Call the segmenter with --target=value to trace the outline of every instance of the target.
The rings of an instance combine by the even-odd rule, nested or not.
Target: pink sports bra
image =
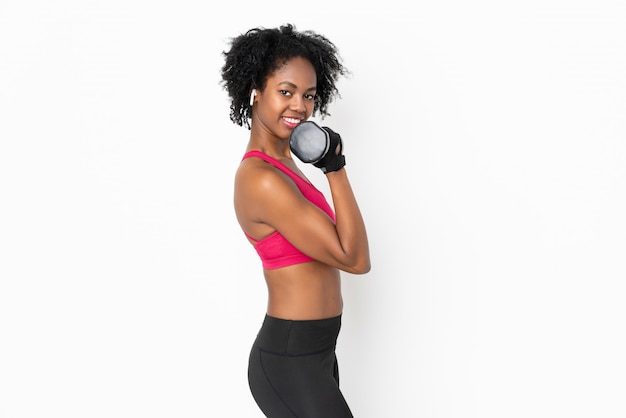
[[[254,239],[244,231],[245,235],[254,242],[254,247],[260,257],[264,269],[274,269],[304,262],[314,261],[315,260],[294,247],[278,230],[259,240]],[[323,194],[310,183],[301,177],[288,167],[279,161],[260,151],[252,150],[243,155],[242,161],[250,157],[258,157],[271,164],[280,170],[291,178],[305,198],[306,198],[325,212],[335,222],[335,215],[333,210],[328,203]]]

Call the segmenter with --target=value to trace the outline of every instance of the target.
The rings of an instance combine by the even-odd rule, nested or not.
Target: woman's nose
[[[306,108],[305,103],[303,98],[295,96],[292,101],[291,104],[291,109],[300,112],[305,112]]]

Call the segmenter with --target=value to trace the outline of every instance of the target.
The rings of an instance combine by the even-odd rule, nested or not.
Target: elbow
[[[340,269],[346,272],[357,275],[362,275],[367,273],[371,270],[371,266],[369,254],[369,251],[361,251],[354,253],[342,253],[342,257],[334,259],[335,263],[331,263]]]
[[[363,275],[370,272],[371,268],[371,264],[369,258],[368,258],[364,260],[361,260],[351,266],[346,271],[356,275]]]
[[[368,265],[357,269],[354,274],[358,275],[362,275],[366,274],[370,272],[371,267],[372,266]]]
[[[371,264],[369,260],[369,258],[367,261],[362,267],[359,271],[359,274],[365,274],[370,272],[371,268]]]

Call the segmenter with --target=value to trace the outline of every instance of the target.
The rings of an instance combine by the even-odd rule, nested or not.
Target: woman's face
[[[288,138],[292,130],[301,122],[309,118],[313,111],[317,80],[316,72],[312,64],[306,59],[299,57],[290,60],[267,78],[265,89],[257,95],[257,120],[276,136],[280,138]]]

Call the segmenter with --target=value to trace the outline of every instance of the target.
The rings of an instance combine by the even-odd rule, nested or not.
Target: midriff
[[[343,304],[341,292],[341,284],[340,273],[338,269],[319,262],[313,261],[271,270],[263,270],[268,288],[268,300],[267,315],[277,318],[295,320],[311,320],[335,317],[342,313]]]

